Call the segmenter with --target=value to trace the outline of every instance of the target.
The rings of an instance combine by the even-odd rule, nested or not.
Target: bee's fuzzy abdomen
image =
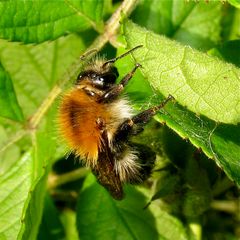
[[[73,152],[81,158],[86,160],[88,165],[94,165],[97,160],[98,156],[98,150],[101,143],[101,133],[97,123],[99,115],[105,122],[108,115],[103,107],[98,104],[94,101],[88,96],[80,89],[73,89],[67,94],[63,97],[62,102],[60,106],[59,113],[59,118],[60,132],[66,141],[72,152]]]

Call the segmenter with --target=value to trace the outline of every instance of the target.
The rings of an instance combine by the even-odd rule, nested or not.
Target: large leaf
[[[240,69],[230,64],[223,62],[218,59],[192,49],[186,46],[183,46],[162,36],[157,35],[138,27],[129,21],[125,26],[125,33],[126,39],[130,47],[142,44],[145,46],[138,51],[135,51],[134,55],[139,63],[144,65],[142,71],[148,78],[154,88],[165,95],[172,94],[180,104],[186,107],[195,113],[204,115],[211,119],[220,122],[237,124],[240,120]]]
[[[53,114],[49,114],[46,123],[37,133],[32,135],[32,147],[31,151],[27,152],[23,157],[10,167],[9,167],[7,172],[3,172],[0,178],[1,191],[0,192],[0,234],[7,239],[36,239],[39,225],[41,220],[44,200],[46,189],[46,181],[48,172],[56,147],[55,143],[51,136],[52,120]]]
[[[162,99],[161,92],[167,96],[170,93],[175,96],[178,102],[185,101],[191,104],[193,100],[190,94],[191,89],[187,84],[194,82],[193,75],[201,82],[203,76],[211,82],[206,71],[210,68],[211,71],[215,66],[210,67],[205,65],[204,59],[208,59],[209,65],[218,64],[224,67],[232,69],[239,74],[239,69],[231,65],[210,57],[202,53],[196,52],[201,58],[194,64],[195,68],[188,73],[186,69],[190,63],[190,60],[194,61],[194,56],[192,55],[195,51],[184,47],[165,38],[156,35],[137,26],[131,22],[127,22],[124,26],[126,40],[130,48],[143,43],[144,48],[136,50],[133,54],[137,61],[143,65],[142,71],[145,75],[151,84],[156,90],[155,91],[158,95],[158,102]],[[219,166],[221,166],[230,178],[240,184],[240,140],[237,136],[240,131],[239,126],[223,124],[219,124],[207,118],[198,116],[192,112],[181,106],[177,103],[171,104],[164,108],[168,111],[162,111],[163,114],[156,117],[161,121],[163,121],[183,138],[187,138],[197,147],[202,149],[207,156],[213,158]],[[184,70],[187,82],[186,86],[190,91],[186,93],[181,91],[182,96],[174,88],[183,77],[180,66],[177,66],[176,62],[179,58],[178,53],[181,48],[191,59],[184,57],[181,66]],[[236,85],[232,87],[233,98],[237,101],[239,97],[239,86],[237,76],[233,74],[233,78],[236,82]],[[220,110],[218,117],[230,123],[229,119],[224,118],[225,113]],[[216,89],[209,98],[219,97],[219,89]],[[194,86],[196,91],[203,90],[201,85],[196,82]],[[149,105],[157,105],[156,101],[149,101]],[[222,151],[223,144],[225,147],[229,151]],[[231,112],[230,107],[224,111]],[[220,81],[224,85],[220,88],[222,89],[227,87]],[[216,86],[216,81],[211,85]],[[207,68],[201,68],[204,64]],[[235,118],[240,117],[236,113]],[[226,91],[223,90],[223,93],[227,94]],[[184,95],[187,99],[182,99]],[[212,104],[218,105],[213,101]],[[225,134],[228,141],[225,140]],[[171,45],[174,49],[170,49]]]
[[[208,51],[209,54],[216,56],[227,61],[228,62],[232,63],[239,67],[240,67],[240,40],[235,40],[233,41],[229,41]]]
[[[41,220],[45,193],[46,191],[46,180],[50,164],[56,148],[54,140],[50,137],[51,131],[48,130],[52,128],[52,114],[50,114],[44,127],[37,134],[33,134],[32,144],[33,148],[28,152],[19,160],[9,168],[7,172],[3,172],[0,178],[0,236],[4,239],[36,239],[39,225]]]
[[[59,218],[59,213],[51,197],[47,194],[45,198],[45,201],[43,214],[42,221],[40,226],[38,235],[37,239],[40,240],[44,240],[48,239],[55,240],[60,239],[64,239],[64,235],[65,235],[63,226]]]
[[[58,39],[50,43],[43,43],[36,46],[28,45],[22,45],[15,43],[10,43],[2,40],[0,46],[0,54],[1,60],[4,66],[13,80],[16,93],[25,116],[29,116],[33,114],[40,105],[51,89],[64,73],[69,65],[80,55],[84,48],[84,44],[82,39],[74,35],[70,35],[66,37]]]
[[[229,3],[237,8],[240,8],[240,1],[238,0],[228,0]]]
[[[23,120],[23,116],[22,111],[18,103],[16,98],[15,93],[11,79],[9,75],[5,70],[1,64],[0,62],[0,105],[1,107],[0,112],[0,116],[9,118],[15,120],[19,121]]]
[[[8,239],[35,239],[37,235],[39,225],[41,220],[46,189],[46,182],[48,171],[52,163],[56,148],[56,128],[54,124],[56,116],[56,107],[54,106],[47,115],[43,116],[44,122],[31,132],[32,141],[27,141],[25,146],[19,145],[22,152],[25,149],[29,149],[31,144],[33,149],[23,170],[17,169],[16,175],[12,174],[9,178],[10,182],[20,183],[19,177],[22,176],[25,180],[24,184],[16,190],[20,197],[12,198],[6,198],[5,203],[1,205],[3,212],[9,212],[8,219],[15,219],[15,225],[7,230],[5,225],[6,221],[0,221],[4,227],[2,234],[6,235]],[[35,47],[15,44],[10,44],[2,41],[0,52],[3,62],[16,85],[16,91],[18,94],[19,100],[24,108],[25,115],[29,116],[34,113],[41,104],[47,95],[49,91],[63,73],[68,65],[79,55],[83,47],[82,40],[75,36],[69,36],[47,44],[41,44]],[[1,173],[4,177],[19,165],[19,159],[8,159],[13,164],[5,166]],[[12,203],[16,205],[21,198],[20,211],[8,211],[8,208]],[[5,187],[1,188],[8,193],[14,193],[15,189]],[[10,129],[15,129],[15,126],[5,125]],[[10,157],[8,153],[5,158]]]
[[[88,28],[93,27],[99,30],[102,28],[102,21],[103,1],[97,0],[78,1],[70,0],[51,1],[41,0],[35,1],[32,0],[28,1],[0,1],[0,13],[1,17],[0,24],[0,38],[27,43],[39,43],[48,40],[53,40],[70,32],[74,32],[86,30]]]
[[[27,152],[8,172],[0,176],[0,239],[16,239],[20,230],[22,224],[24,220],[22,217],[22,213],[27,199],[30,193],[29,192],[31,184],[31,172],[32,156],[31,152]]]
[[[161,236],[165,239],[169,239],[169,240],[173,239],[178,240],[184,240],[188,239],[186,232],[186,230],[181,222],[175,217],[171,215],[166,211],[162,210],[161,209],[157,202],[152,202],[149,208],[153,214],[156,220],[156,225],[158,233],[159,233],[159,238],[161,238],[160,236]]]
[[[95,178],[91,174],[86,180],[79,197],[77,209],[77,226],[79,233],[79,237],[84,240],[87,239],[127,239],[172,239],[173,236],[176,240],[181,239],[185,239],[185,231],[180,222],[175,219],[166,213],[162,212],[156,207],[152,207],[154,214],[148,209],[144,209],[146,202],[145,196],[132,187],[128,186],[125,190],[126,194],[126,198],[121,201],[114,200],[104,188],[96,182]]]
[[[240,9],[237,9],[228,5],[222,10],[224,10],[223,12],[224,16],[222,20],[222,43],[225,43],[226,41],[230,41],[239,39],[240,31],[239,23],[240,19]]]
[[[46,191],[46,182],[49,170],[51,166],[56,149],[56,142],[54,139],[51,131],[52,127],[53,118],[55,115],[55,111],[56,110],[52,109],[45,118],[45,122],[38,131],[32,134],[33,156],[31,160],[31,167],[30,171],[31,175],[31,187],[28,196],[25,203],[25,207],[23,213],[22,219],[24,219],[18,239],[36,239],[38,233],[38,229],[41,221],[44,203],[44,199]]]
[[[178,40],[191,46],[202,50],[204,49],[208,49],[212,46],[220,41],[221,28],[222,10],[223,4],[220,2],[208,2],[202,1],[198,2],[190,1],[178,0],[164,1],[154,0],[150,2],[149,0],[142,0],[134,13],[133,18],[135,22],[157,33],[163,34]]]

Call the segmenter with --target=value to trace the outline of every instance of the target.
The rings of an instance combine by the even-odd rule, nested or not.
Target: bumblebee
[[[88,63],[78,77],[74,87],[64,94],[61,101],[59,109],[59,119],[60,133],[66,141],[69,147],[74,154],[84,161],[87,166],[90,167],[97,178],[99,183],[107,189],[114,199],[119,200],[123,198],[123,183],[130,183],[138,184],[148,178],[154,165],[154,161],[146,162],[146,157],[140,148],[130,143],[129,138],[134,135],[138,134],[142,130],[144,125],[173,97],[169,95],[160,105],[148,109],[135,115],[129,101],[121,94],[135,72],[141,66],[138,62],[132,70],[128,73],[117,84],[116,81],[119,75],[117,68],[113,65],[116,61],[142,46],[138,46],[117,57],[110,60],[106,60],[102,58],[95,58]]]

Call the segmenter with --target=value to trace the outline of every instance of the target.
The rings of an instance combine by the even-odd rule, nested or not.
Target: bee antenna
[[[128,55],[132,52],[141,47],[143,47],[143,45],[139,45],[135,47],[126,52],[119,56],[115,58],[109,60],[104,63],[103,66],[104,68],[107,64],[112,63],[113,63],[122,58]]]
[[[83,62],[86,58],[94,53],[96,53],[98,51],[95,47],[95,49],[92,49],[88,51],[80,56],[80,60],[83,60]]]

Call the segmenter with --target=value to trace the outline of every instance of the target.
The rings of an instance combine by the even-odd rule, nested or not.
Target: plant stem
[[[53,199],[58,201],[62,201],[70,203],[73,203],[77,201],[78,196],[78,192],[76,191],[61,191],[54,189],[55,190],[51,190],[50,193]]]
[[[216,183],[213,189],[213,196],[215,197],[221,194],[222,193],[223,193],[230,188],[234,186],[234,184],[228,177],[224,177],[224,178]]]
[[[55,85],[46,98],[41,105],[36,113],[30,118],[29,123],[28,129],[33,130],[37,127],[42,118],[47,111],[49,109],[56,98],[60,93],[61,92],[61,88],[57,85]]]
[[[107,23],[105,26],[105,28],[104,33],[97,38],[96,39],[93,43],[90,48],[94,48],[101,49],[109,40],[111,43],[111,39],[114,38],[120,26],[120,21],[123,15],[124,16],[129,16],[130,14],[136,6],[138,2],[138,0],[124,0],[120,6],[111,17],[107,22]]]
[[[213,202],[212,200],[211,207],[214,209],[219,211],[223,211],[231,214],[235,214],[239,213],[240,215],[240,200],[236,201],[238,200],[214,200]]]
[[[84,168],[80,168],[75,170],[64,174],[58,175],[57,175],[53,173],[49,174],[48,181],[48,188],[51,189],[55,188],[59,186],[70,182],[75,181],[86,176],[89,171],[88,169]]]

